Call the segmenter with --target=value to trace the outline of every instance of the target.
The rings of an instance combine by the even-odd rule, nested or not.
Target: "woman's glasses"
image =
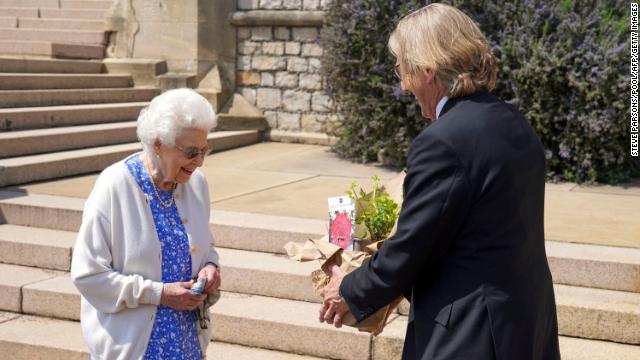
[[[193,147],[188,148],[186,149],[176,145],[174,145],[174,147],[182,152],[185,157],[186,158],[190,160],[195,158],[201,155],[203,158],[210,154],[210,153],[212,149],[208,146],[203,147],[205,148],[200,149]]]

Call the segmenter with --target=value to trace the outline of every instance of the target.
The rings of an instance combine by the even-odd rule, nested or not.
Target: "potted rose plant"
[[[354,233],[355,237],[355,250],[360,251],[364,251],[366,246],[387,238],[392,230],[399,215],[400,207],[395,201],[390,198],[389,193],[385,191],[384,187],[380,185],[380,178],[377,176],[373,176],[373,189],[368,193],[360,187],[359,190],[356,181],[352,182],[350,190],[346,194],[356,202],[356,228]]]

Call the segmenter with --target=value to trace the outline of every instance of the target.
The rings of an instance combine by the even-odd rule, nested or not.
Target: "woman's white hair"
[[[152,155],[154,144],[158,139],[163,145],[175,146],[175,140],[180,134],[182,130],[195,128],[209,131],[216,126],[216,115],[210,103],[201,95],[191,89],[182,88],[167,91],[155,97],[148,106],[141,111],[137,120],[137,135],[145,152]]]

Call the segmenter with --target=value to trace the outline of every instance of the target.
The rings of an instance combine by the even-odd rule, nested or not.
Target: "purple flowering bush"
[[[495,91],[496,95],[520,108],[539,135],[546,149],[549,180],[616,183],[640,174],[638,161],[629,156],[629,61],[628,2],[615,0],[553,1],[531,0],[453,0],[448,2],[464,11],[477,21],[491,42],[498,60],[498,81]],[[387,49],[387,40],[399,18],[429,2],[413,0],[334,0],[327,13],[323,32],[324,56],[323,63],[328,89],[336,104],[343,120],[333,133],[340,139],[334,149],[342,156],[362,162],[379,161],[400,167],[405,164],[409,143],[427,124],[414,100],[399,91],[398,81],[393,74],[394,59]]]

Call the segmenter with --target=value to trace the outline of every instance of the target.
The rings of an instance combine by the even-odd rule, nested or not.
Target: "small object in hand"
[[[192,293],[196,295],[200,295],[203,293],[206,283],[207,279],[205,278],[199,278],[191,287],[191,289]]]

